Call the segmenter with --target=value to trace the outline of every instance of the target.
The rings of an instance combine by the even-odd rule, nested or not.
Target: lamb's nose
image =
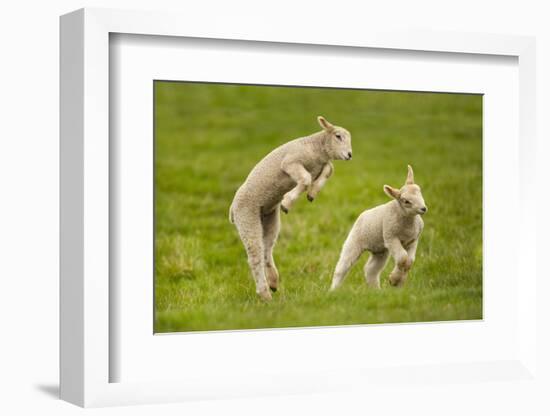
[[[424,213],[427,211],[427,207],[422,207],[420,210]]]
[[[350,152],[348,152],[348,158],[351,159],[352,159],[352,153]]]

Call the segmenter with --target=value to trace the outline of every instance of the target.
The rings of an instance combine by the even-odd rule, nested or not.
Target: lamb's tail
[[[232,204],[229,209],[229,219],[230,223],[234,223],[233,206]]]

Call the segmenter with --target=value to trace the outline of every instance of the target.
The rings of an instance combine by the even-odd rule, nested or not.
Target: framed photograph
[[[357,89],[252,85],[155,80],[154,87],[155,136],[154,269],[155,333],[409,322],[482,319],[482,94],[381,91]],[[311,170],[310,189],[290,200],[297,181],[282,169],[288,159]],[[313,132],[283,143],[276,132],[309,131]],[[398,265],[401,251],[416,262],[405,274]],[[335,126],[328,120],[314,115],[321,111],[348,128]],[[427,200],[432,205],[445,207],[427,215]],[[394,232],[399,240],[397,249],[388,249]],[[418,185],[424,170],[432,182]],[[382,188],[386,182],[397,184],[397,188]],[[393,290],[391,286],[407,286],[407,290]],[[391,256],[394,267],[385,267]],[[321,174],[324,167],[331,180]],[[435,229],[428,227],[433,222],[439,226]],[[360,261],[366,268],[353,266]]]
[[[251,23],[236,34],[229,23],[206,26],[171,14],[85,9],[61,17],[61,398],[81,406],[96,406],[369,389],[372,393],[399,378],[399,387],[465,382],[487,390],[491,382],[536,383],[536,270],[529,242],[535,240],[536,218],[526,214],[533,197],[530,180],[534,167],[534,39],[526,37],[455,33],[396,33],[361,30],[327,34],[321,30],[301,32]]]

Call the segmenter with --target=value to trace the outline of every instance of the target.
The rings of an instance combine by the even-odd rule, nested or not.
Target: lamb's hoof
[[[281,205],[281,210],[286,214],[288,214],[288,209],[283,205]]]
[[[404,272],[406,272],[410,270],[412,266],[412,261],[409,257],[405,257],[405,258],[398,262],[398,267]]]
[[[273,265],[269,264],[268,263],[265,270],[267,283],[269,287],[272,292],[276,292],[278,287],[279,277],[277,270]]]
[[[394,287],[399,287],[403,286],[404,282],[405,279],[402,277],[396,277],[390,276],[389,281],[390,285]]]
[[[258,294],[263,301],[268,302],[272,300],[272,296],[270,292],[267,290],[263,290],[265,291],[258,292]]]
[[[307,198],[309,202],[313,202],[314,201],[314,197],[313,197],[308,194],[307,193]]]

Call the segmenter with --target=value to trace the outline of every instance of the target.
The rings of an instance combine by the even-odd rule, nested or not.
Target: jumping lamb
[[[359,216],[352,228],[344,244],[332,281],[331,290],[335,290],[341,285],[349,270],[356,262],[364,251],[369,251],[371,254],[364,268],[366,282],[371,287],[380,288],[380,274],[386,264],[389,254],[394,258],[395,266],[389,277],[389,281],[392,286],[400,286],[404,284],[411,267],[414,262],[419,238],[424,226],[421,216],[425,214],[427,210],[420,188],[414,181],[413,168],[409,164],[406,183],[400,190],[387,185],[382,188],[392,201],[365,211]]]
[[[247,253],[249,265],[255,281],[257,294],[264,300],[269,301],[272,297],[269,289],[276,291],[278,287],[279,275],[273,259],[273,251],[280,229],[280,210],[288,213],[302,192],[307,191],[307,199],[312,202],[334,170],[330,160],[348,160],[352,159],[351,134],[345,129],[331,124],[323,117],[319,115],[318,120],[323,130],[308,136],[295,139],[275,149],[261,160],[252,170],[245,181],[236,192],[229,211],[229,219],[236,227]]]

